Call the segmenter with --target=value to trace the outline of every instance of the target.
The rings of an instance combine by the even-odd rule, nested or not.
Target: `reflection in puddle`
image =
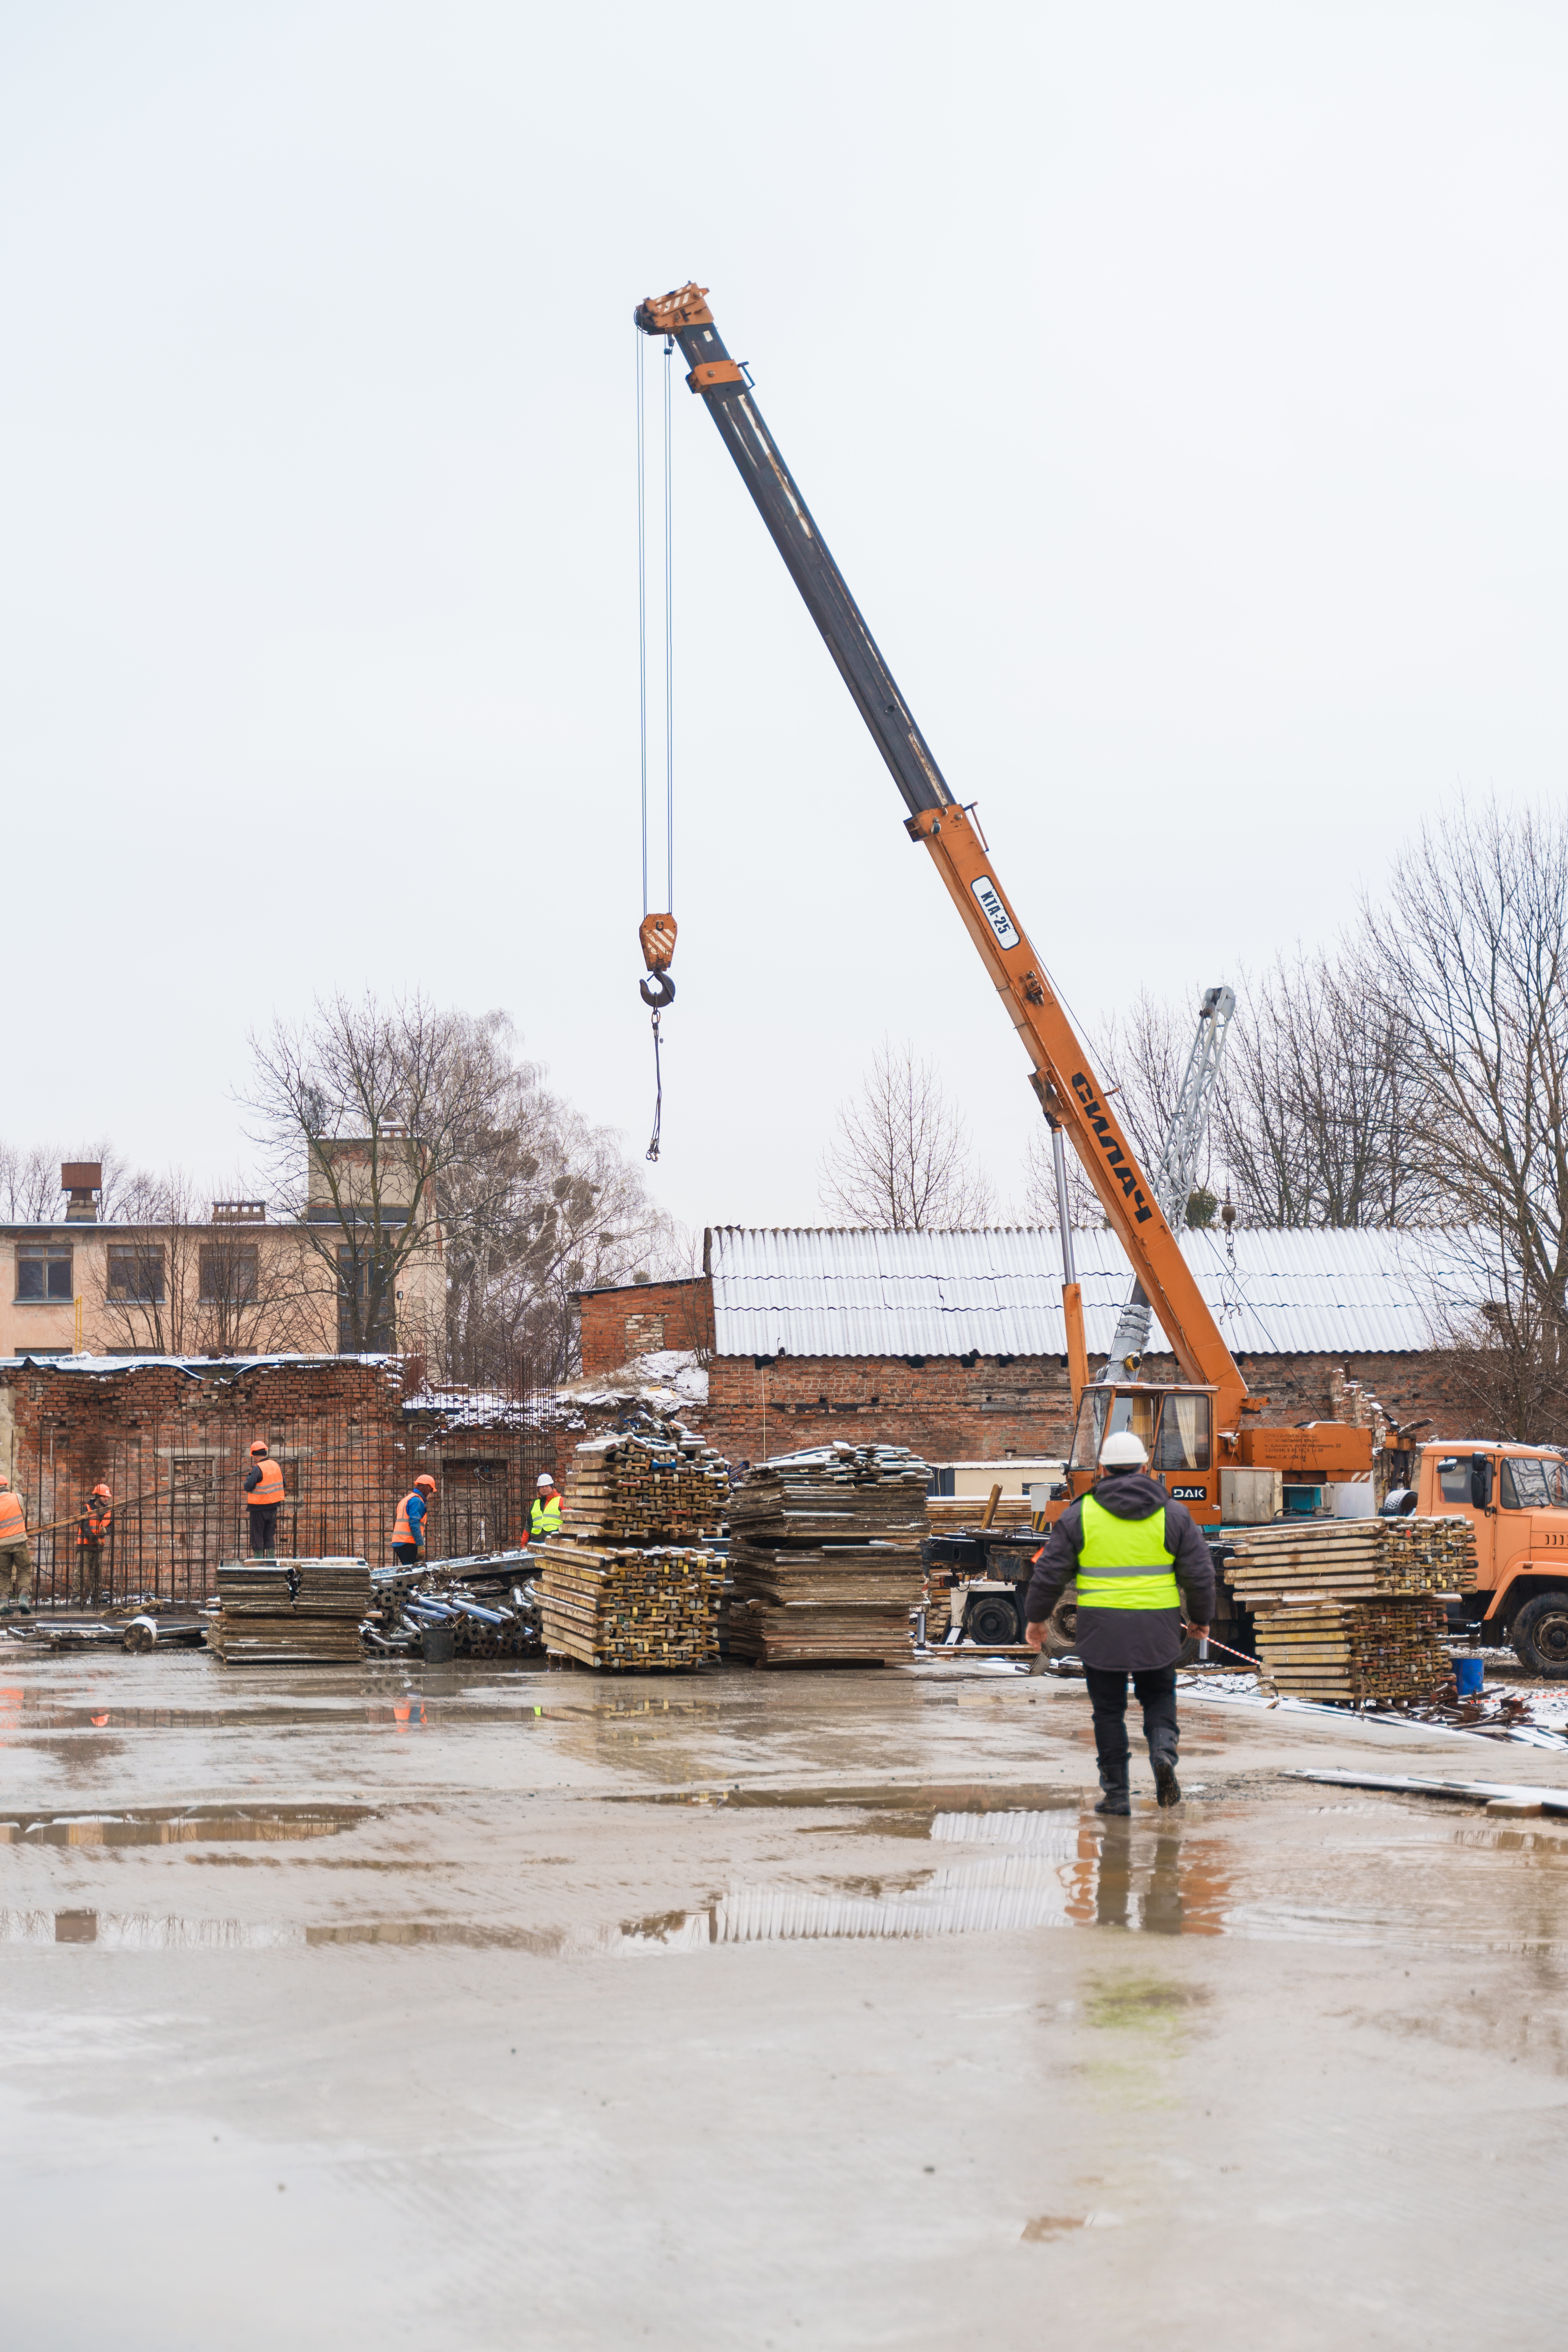
[[[1110,1927],[1151,1933],[1222,1934],[1231,1896],[1228,1878],[1215,1867],[1209,1840],[1058,1809],[982,1814],[939,1812],[929,1825],[931,1843],[988,1848],[977,1855],[894,1878],[842,1880],[826,1887],[741,1884],[703,1909],[669,1911],[610,1927],[559,1928],[468,1920],[360,1920],[314,1927],[104,1912],[0,1911],[0,1942],[89,1943],[115,1949],[460,1946],[468,1949],[518,1949],[548,1958],[695,1950],[715,1945],[787,1941],[917,1939],[1043,1927]],[[184,1832],[187,1816],[156,1823],[96,1824]],[[275,1831],[273,1834],[320,1834],[348,1822],[326,1820],[319,1830]],[[216,1833],[199,1822],[195,1834]]]
[[[197,1808],[109,1815],[21,1815],[0,1821],[0,1845],[98,1847],[165,1846],[206,1842],[291,1842],[335,1835],[373,1816],[369,1808],[346,1806],[254,1809]]]

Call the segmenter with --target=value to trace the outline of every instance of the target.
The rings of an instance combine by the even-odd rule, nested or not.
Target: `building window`
[[[382,1295],[374,1319],[369,1311],[372,1252],[357,1254],[348,1245],[340,1245],[337,1252],[339,1276],[339,1352],[352,1352],[359,1346],[374,1352],[389,1352],[395,1347],[395,1270],[386,1259],[383,1261]],[[355,1291],[361,1321],[366,1328],[357,1342],[353,1334]]]
[[[258,1296],[258,1248],[256,1244],[226,1240],[199,1246],[199,1299],[202,1305],[254,1305]]]
[[[20,1244],[16,1245],[16,1301],[69,1301],[74,1297],[72,1249],[68,1244]]]
[[[140,1244],[110,1247],[108,1254],[108,1290],[110,1298],[116,1303],[163,1304],[164,1297],[164,1253],[162,1245]]]

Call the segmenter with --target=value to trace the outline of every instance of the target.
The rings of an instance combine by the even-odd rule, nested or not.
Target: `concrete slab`
[[[56,2347],[343,2347],[408,2338],[426,2347],[1017,2346],[1313,2347],[1352,2333],[1376,2346],[1557,2343],[1553,2243],[1568,2093],[1568,1825],[1280,1778],[1326,1765],[1561,1788],[1568,1759],[1497,1742],[1186,1702],[1183,1807],[1156,1813],[1144,1772],[1131,1822],[1099,1820],[1083,1686],[1040,1677],[981,1693],[905,1674],[741,1673],[637,1683],[486,1668],[242,1675],[181,1655],[5,1664],[0,1790],[0,2161],[8,2335]]]

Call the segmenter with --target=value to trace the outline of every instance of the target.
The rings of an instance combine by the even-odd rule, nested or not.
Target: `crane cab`
[[[1215,1427],[1216,1389],[1213,1386],[1161,1384],[1130,1381],[1091,1385],[1081,1393],[1066,1482],[1072,1499],[1089,1492],[1097,1476],[1101,1449],[1109,1437],[1129,1432],[1139,1439],[1148,1454],[1148,1473],[1163,1483],[1173,1500],[1183,1503],[1201,1526],[1220,1523],[1219,1478]]]

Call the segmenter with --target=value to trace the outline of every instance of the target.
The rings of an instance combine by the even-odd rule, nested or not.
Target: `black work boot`
[[[1157,1803],[1163,1809],[1175,1806],[1183,1801],[1176,1771],[1176,1749],[1174,1744],[1163,1742],[1157,1747],[1151,1742],[1151,1760],[1155,1780]]]
[[[1100,1776],[1103,1795],[1093,1810],[1100,1815],[1128,1817],[1131,1812],[1128,1775],[1124,1767],[1119,1776],[1101,1768]]]

